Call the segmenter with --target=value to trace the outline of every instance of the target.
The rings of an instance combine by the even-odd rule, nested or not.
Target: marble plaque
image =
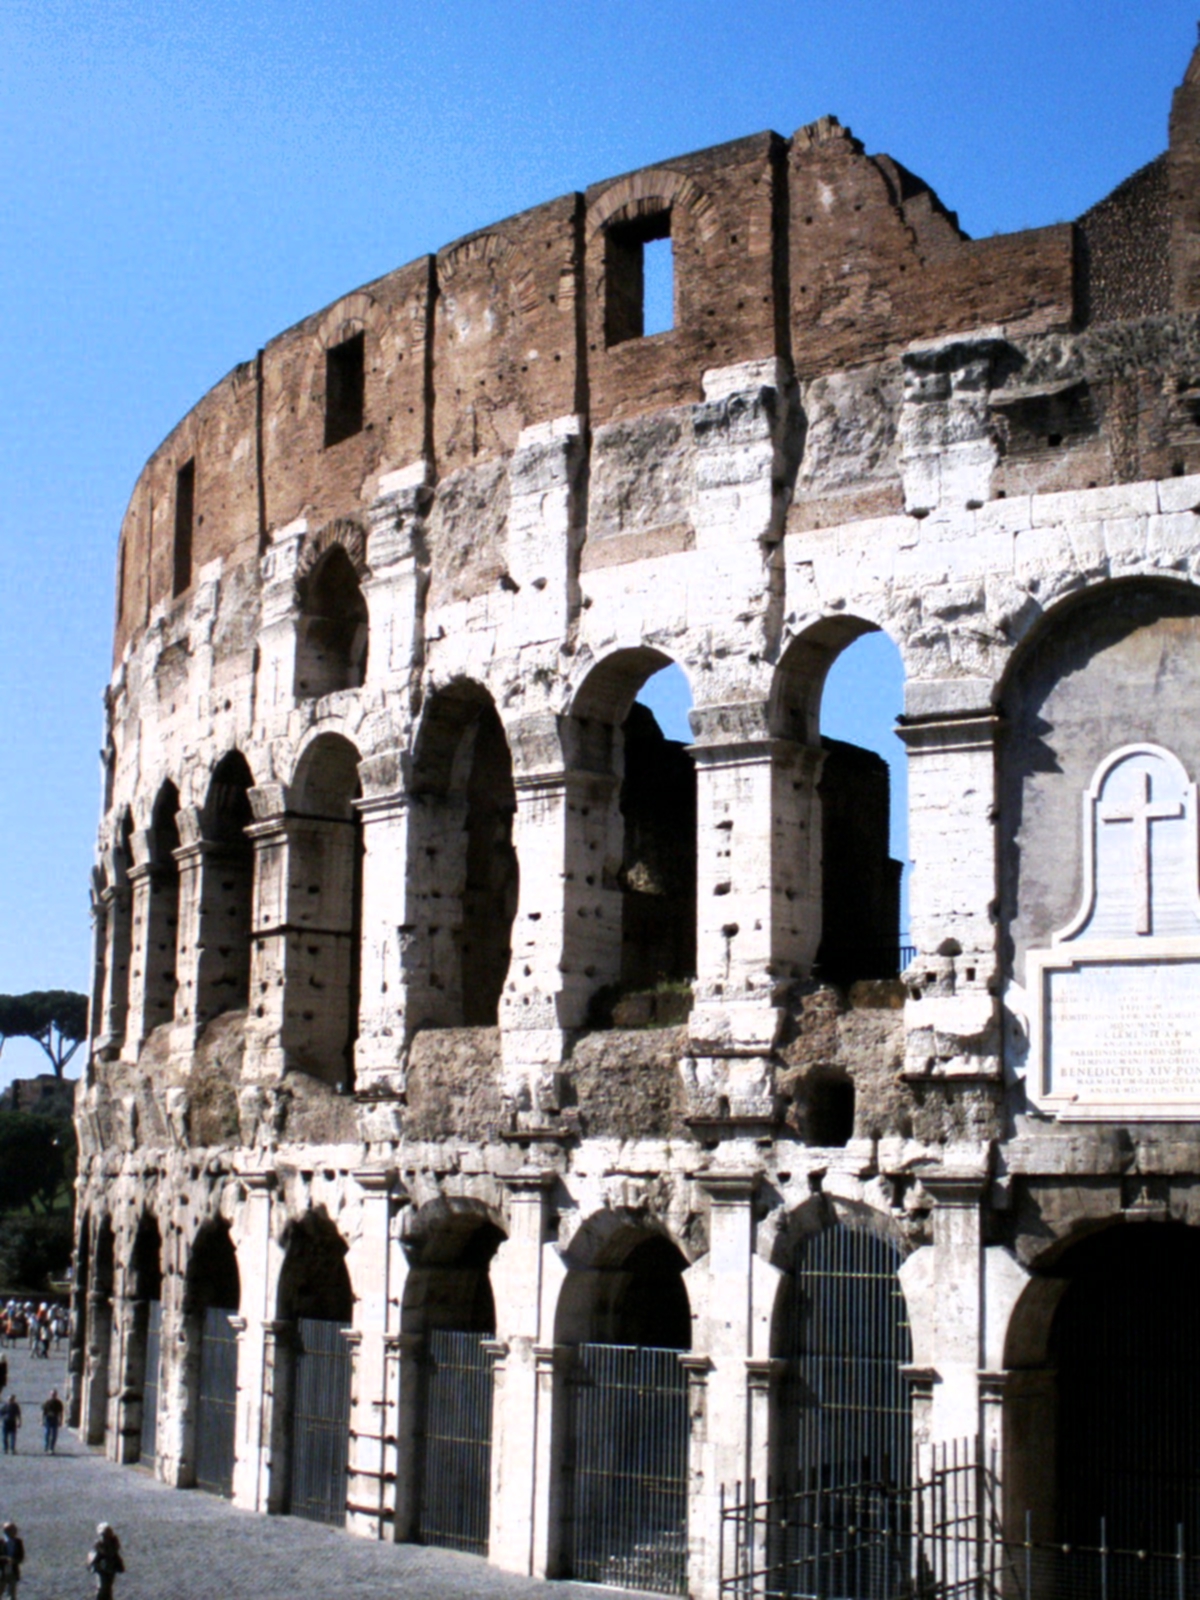
[[[1161,746],[1124,746],[1102,761],[1082,801],[1083,897],[1076,917],[1053,937],[1050,948],[1028,952],[1026,977],[1030,1003],[1030,1098],[1041,1108],[1066,1118],[1175,1119],[1200,1118],[1200,891],[1196,788],[1177,759]]]

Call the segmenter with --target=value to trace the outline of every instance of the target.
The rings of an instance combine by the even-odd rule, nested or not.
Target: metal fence
[[[199,1488],[226,1497],[232,1496],[235,1437],[238,1344],[235,1331],[231,1325],[231,1312],[210,1306],[205,1312],[201,1337],[195,1437],[196,1483]]]
[[[426,1544],[484,1555],[488,1549],[490,1505],[493,1364],[483,1345],[493,1335],[437,1329],[428,1334],[425,1351],[425,1420],[420,1519],[420,1536]]]
[[[295,1365],[290,1462],[289,1505],[291,1515],[328,1524],[343,1525],[346,1513],[348,1448],[351,1388],[351,1351],[339,1322],[301,1318],[296,1325]]]
[[[157,1425],[160,1382],[162,1302],[154,1300],[148,1303],[143,1386],[142,1414],[139,1459],[144,1464],[154,1464],[157,1453]]]
[[[611,1585],[674,1594],[687,1594],[687,1467],[688,1423],[686,1377],[678,1351],[636,1346],[580,1345],[570,1387],[573,1482],[571,1571],[576,1578]]]
[[[761,1497],[753,1482],[721,1492],[719,1593],[728,1600],[1200,1600],[1200,1553],[1186,1550],[1182,1521],[1174,1550],[1118,1548],[1107,1543],[1105,1518],[1098,1519],[1093,1544],[1034,1539],[1032,1512],[1017,1519],[1025,1536],[1005,1537],[995,1455],[986,1455],[976,1440],[918,1451],[914,1481],[909,1487],[873,1482],[800,1488],[770,1485]]]

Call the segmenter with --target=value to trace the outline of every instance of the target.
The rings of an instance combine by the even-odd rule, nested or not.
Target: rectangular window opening
[[[179,469],[176,476],[174,547],[173,594],[176,598],[190,588],[192,581],[192,557],[195,487],[195,463],[193,458]]]
[[[361,332],[326,350],[326,395],[324,445],[329,447],[360,432],[364,424],[364,336]]]
[[[606,236],[606,341],[608,346],[668,331],[674,327],[674,269],[670,211],[664,211],[632,221],[612,225]]]

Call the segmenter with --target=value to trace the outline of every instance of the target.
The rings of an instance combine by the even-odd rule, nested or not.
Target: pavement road
[[[169,1489],[141,1468],[119,1467],[85,1446],[68,1429],[60,1433],[56,1455],[43,1454],[40,1406],[53,1387],[66,1390],[65,1342],[61,1352],[36,1360],[25,1349],[9,1350],[9,1389],[20,1401],[24,1418],[16,1456],[0,1456],[0,1520],[15,1520],[28,1550],[19,1600],[86,1600],[95,1590],[85,1564],[98,1521],[109,1521],[119,1533],[127,1572],[116,1585],[117,1600],[392,1600],[602,1600],[631,1592],[567,1582],[538,1582],[501,1573],[479,1558],[420,1546],[373,1542],[303,1520],[250,1514],[202,1492]]]

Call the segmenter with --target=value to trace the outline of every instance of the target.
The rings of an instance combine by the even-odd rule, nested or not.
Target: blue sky
[[[99,796],[100,694],[108,672],[114,554],[121,513],[143,460],[209,385],[283,328],[357,284],[498,218],[610,175],[770,126],[784,134],[828,112],[926,178],[973,235],[1071,219],[1165,146],[1168,105],[1196,40],[1196,0],[958,1],[750,0],[728,3],[509,0],[509,4],[391,0],[191,0],[5,0],[0,9],[0,256],[0,559],[0,991],[88,986],[87,888]],[[37,1053],[11,1044],[0,1059],[0,1078],[37,1067]]]

